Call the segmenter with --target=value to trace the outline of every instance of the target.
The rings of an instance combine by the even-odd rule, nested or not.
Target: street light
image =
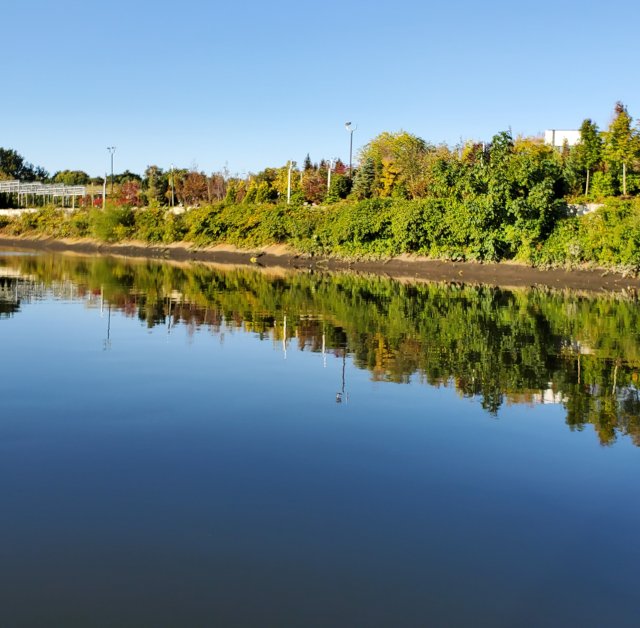
[[[113,161],[113,156],[116,149],[116,147],[114,146],[108,146],[107,149],[108,150],[110,154],[111,168],[111,194],[113,195],[114,180]]]
[[[352,173],[352,157],[353,135],[354,131],[357,130],[357,125],[354,129],[351,122],[345,122],[345,128],[350,134],[350,141],[349,164],[349,179],[351,179]]]

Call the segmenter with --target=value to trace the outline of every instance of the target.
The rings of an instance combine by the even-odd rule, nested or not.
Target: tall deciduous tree
[[[223,172],[216,172],[209,175],[207,182],[209,198],[212,201],[221,201],[225,198],[227,187],[227,180],[228,176]]]
[[[142,182],[142,177],[138,174],[130,171],[128,169],[123,172],[119,174],[114,174],[114,179],[117,184],[121,184],[132,181],[136,181],[140,183]]]
[[[118,195],[118,204],[129,206],[140,206],[140,196],[141,183],[133,178],[121,184]]]
[[[43,181],[48,178],[48,173],[43,168],[34,166],[26,161],[16,150],[0,148],[0,179],[17,179],[27,181]]]
[[[89,176],[86,172],[78,170],[64,170],[58,172],[53,175],[52,180],[57,183],[61,183],[68,186],[81,185],[85,185],[89,184],[91,180]]]
[[[423,175],[423,160],[429,149],[425,141],[414,135],[402,131],[397,133],[384,132],[375,138],[365,146],[361,152],[360,161],[363,165],[369,160],[373,161],[374,179],[371,193],[380,196],[403,196],[416,197],[420,188],[420,181]]]
[[[186,205],[195,205],[202,201],[209,200],[207,177],[203,173],[192,170],[179,180],[176,185],[176,193],[181,202]]]

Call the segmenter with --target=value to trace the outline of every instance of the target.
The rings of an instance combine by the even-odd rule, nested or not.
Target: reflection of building
[[[529,405],[548,404],[565,404],[569,399],[561,393],[554,390],[553,383],[549,381],[547,389],[537,390],[530,390],[514,392],[506,392],[505,397],[507,405],[525,404]]]
[[[550,387],[542,391],[538,395],[534,395],[535,403],[548,404],[562,404],[567,402],[567,397],[561,393],[556,391],[551,388],[551,382],[549,385]]]

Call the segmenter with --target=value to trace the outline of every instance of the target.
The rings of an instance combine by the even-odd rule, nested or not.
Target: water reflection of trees
[[[640,404],[638,382],[640,367],[640,310],[636,298],[607,296],[597,297],[540,290],[520,291],[452,285],[407,284],[386,279],[294,273],[269,274],[249,269],[214,270],[202,265],[180,266],[148,262],[127,263],[110,258],[85,259],[46,256],[5,258],[2,264],[18,266],[20,272],[46,283],[72,279],[80,295],[101,293],[114,308],[139,319],[151,327],[171,321],[193,330],[204,328],[216,333],[235,327],[280,341],[285,333],[283,317],[288,316],[287,337],[295,340],[300,350],[320,351],[323,346],[337,354],[345,347],[358,367],[369,370],[375,380],[406,382],[415,377],[435,386],[453,386],[462,396],[477,397],[488,412],[497,413],[503,403],[557,402],[566,406],[568,424],[575,430],[592,423],[602,443],[611,443],[619,433],[629,434],[640,446]]]

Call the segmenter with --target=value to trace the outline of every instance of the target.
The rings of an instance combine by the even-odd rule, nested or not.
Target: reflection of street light
[[[353,135],[354,131],[357,130],[357,125],[354,129],[351,122],[346,122],[345,125],[346,130],[350,133],[350,141],[349,164],[349,177],[351,180],[352,172],[352,157]]]
[[[110,331],[111,319],[111,305],[109,302],[108,307],[108,313],[107,332],[107,336],[103,344],[103,350],[109,350],[111,347]]]
[[[323,360],[323,368],[326,368],[327,363],[326,352],[326,339],[324,330],[323,328],[322,339],[322,349],[321,349]]]
[[[283,322],[283,337],[282,342],[284,357],[285,361],[287,358],[287,317],[288,316],[284,315]]]
[[[170,294],[167,298],[168,300],[168,317],[166,318],[167,326],[167,334],[169,335],[171,334],[172,316],[172,302]]]
[[[345,379],[346,357],[346,347],[347,346],[343,347],[342,364],[342,382],[341,391],[336,393],[336,403],[342,403],[343,399],[348,402],[348,395],[345,395]]]
[[[114,180],[114,176],[113,157],[116,147],[114,146],[108,146],[107,149],[108,150],[110,154],[111,170],[111,194],[113,195]]]

